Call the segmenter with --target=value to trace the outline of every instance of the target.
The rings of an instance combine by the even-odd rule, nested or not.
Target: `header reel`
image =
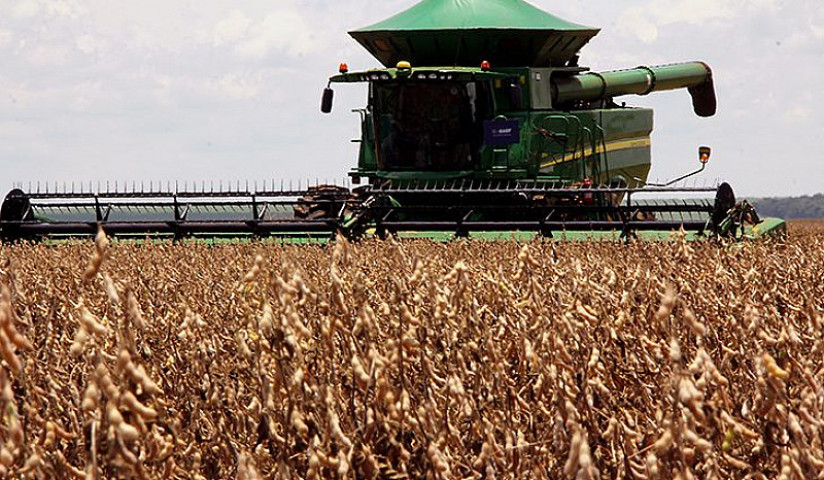
[[[560,185],[534,182],[452,181],[360,187],[352,191],[344,187],[322,185],[298,190],[204,191],[196,192],[176,191],[81,193],[27,193],[17,188],[7,195],[0,211],[0,235],[3,241],[58,239],[93,236],[101,226],[109,235],[121,238],[157,237],[178,240],[190,238],[278,238],[298,241],[327,239],[338,233],[354,238],[392,234],[438,237],[470,237],[503,232],[529,232],[549,238],[599,232],[626,239],[645,235],[640,232],[664,232],[683,229],[698,236],[721,237],[739,236],[745,225],[760,221],[747,202],[737,204],[731,188],[725,183],[717,188],[677,188],[647,187],[642,189]],[[673,193],[693,195],[715,195],[714,201],[703,199],[673,201],[653,197]]]

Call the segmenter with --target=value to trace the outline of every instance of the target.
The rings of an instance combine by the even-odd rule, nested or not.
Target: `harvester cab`
[[[650,135],[653,127],[651,109],[619,107],[613,100],[619,96],[677,89],[690,89],[695,111],[699,116],[712,116],[716,109],[711,69],[700,62],[597,73],[578,67],[493,67],[489,61],[481,61],[477,67],[414,67],[404,61],[394,68],[357,72],[343,72],[331,78],[329,83],[365,82],[369,84],[369,98],[362,117],[361,149],[358,165],[350,174],[356,178],[367,177],[370,184],[379,184],[391,179],[396,185],[451,180],[484,181],[527,181],[571,186],[587,179],[595,185],[622,184],[629,186],[644,185],[650,168]],[[330,88],[324,92],[323,111],[329,110]]]
[[[171,188],[119,190],[13,191],[3,204],[0,234],[6,240],[93,234],[99,225],[115,235],[236,236],[328,237],[336,231],[351,236],[392,233],[441,237],[533,235],[626,238],[645,234],[657,239],[680,227],[699,237],[743,232],[743,224],[758,217],[737,202],[728,184],[710,188],[687,188],[673,185],[703,170],[711,155],[707,147],[700,150],[701,169],[662,185],[648,183],[651,161],[652,109],[617,104],[616,99],[685,88],[691,96],[694,113],[704,118],[716,114],[716,102],[712,71],[704,62],[691,62],[596,73],[578,64],[580,51],[600,30],[562,20],[521,0],[424,0],[412,8],[372,26],[349,33],[382,64],[382,68],[355,72],[342,63],[322,94],[321,111],[332,113],[335,84],[362,83],[369,85],[366,106],[360,110],[361,136],[357,165],[348,173],[357,189],[328,185],[276,188],[276,183],[227,190]],[[746,229],[747,235],[755,236],[784,231],[783,221],[760,221]],[[675,194],[716,197],[689,201],[662,200]]]

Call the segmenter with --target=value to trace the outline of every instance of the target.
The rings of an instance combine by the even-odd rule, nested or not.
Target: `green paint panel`
[[[619,232],[579,231],[570,231],[556,232],[553,237],[544,237],[537,233],[517,231],[489,232],[474,232],[467,238],[455,236],[453,231],[404,232],[398,236],[403,239],[425,239],[440,242],[463,241],[514,241],[527,242],[537,240],[564,242],[624,242]],[[787,233],[786,224],[783,220],[775,218],[765,218],[758,226],[746,226],[742,239],[752,239],[779,238]],[[643,230],[635,232],[636,240],[653,242],[666,241],[677,241],[682,234],[676,231],[656,231]],[[685,232],[686,241],[707,241],[708,237],[691,232]]]
[[[527,242],[539,239],[549,241],[572,242],[616,242],[623,241],[618,232],[574,231],[556,232],[552,238],[542,237],[539,233],[516,231],[494,232],[473,232],[469,238],[457,238],[452,231],[428,231],[426,232],[403,232],[397,236],[402,239],[424,239],[442,243],[457,241],[512,241]],[[241,239],[233,237],[219,238],[189,239],[181,242],[185,244],[228,245],[260,242],[267,244],[292,245],[324,245],[330,242],[330,237],[307,234],[295,234],[261,239]],[[746,239],[779,238],[787,233],[787,225],[783,220],[775,218],[765,218],[758,226],[747,226],[742,238]],[[643,241],[674,241],[678,239],[679,232],[637,231],[637,239]],[[146,242],[161,244],[168,242],[168,239],[148,239],[142,238],[128,239],[118,238],[111,240],[115,243],[134,244],[142,244]],[[686,237],[687,241],[697,241],[706,240],[706,237],[687,232]],[[74,240],[68,240],[51,239],[47,243],[60,245]],[[369,231],[367,237],[374,236],[374,231]]]
[[[627,185],[634,186],[633,176],[646,180],[651,165],[650,136],[653,126],[652,110],[639,108],[616,108],[570,112],[536,112],[531,115],[530,138],[530,156],[540,167],[540,173],[571,179],[593,178],[599,183],[606,184],[621,177]]]
[[[703,117],[713,116],[716,112],[716,100],[711,69],[704,62],[689,62],[683,63],[650,67],[644,67],[600,73],[586,73],[578,75],[560,77],[553,80],[553,105],[558,106],[583,101],[613,98],[628,95],[646,95],[653,92],[680,89],[689,89],[695,113]]]
[[[548,241],[573,242],[586,242],[590,241],[603,242],[624,242],[619,232],[579,231],[570,231],[556,232],[552,238],[544,237],[537,233],[516,231],[504,232],[474,232],[470,235],[469,240],[476,241],[520,241],[525,242],[540,239]],[[771,217],[763,219],[759,226],[746,226],[742,238],[752,240],[770,238],[779,238],[787,234],[787,226],[783,220]],[[406,232],[398,236],[407,239],[427,239],[439,242],[464,241],[468,239],[455,237],[454,232],[442,231],[433,231],[431,232]],[[677,231],[656,231],[643,230],[635,232],[636,240],[653,242],[666,241],[677,241],[682,234]],[[685,240],[690,241],[707,241],[708,237],[691,232],[685,232]]]
[[[365,33],[377,31],[423,31],[495,29],[512,30],[543,30],[581,32],[592,32],[598,29],[573,23],[543,11],[527,2],[519,0],[425,0],[410,8],[385,20],[367,27],[355,30],[351,33]]]
[[[409,9],[379,23],[350,32],[351,35],[388,68],[403,60],[422,65],[478,65],[486,59],[497,66],[562,66],[583,47],[600,30],[567,21],[543,11],[523,0],[424,0]]]
[[[755,226],[749,226],[745,229],[744,236],[747,238],[757,239],[762,238],[779,238],[785,236],[787,233],[787,224],[783,219],[771,217],[762,218],[762,222]]]
[[[555,83],[557,90],[557,101],[562,103],[568,101],[589,100],[626,95],[645,95],[655,91],[660,91],[686,88],[706,82],[711,74],[709,67],[701,62],[690,62],[678,64],[666,65],[652,67],[645,67],[601,73],[589,73],[558,79]]]

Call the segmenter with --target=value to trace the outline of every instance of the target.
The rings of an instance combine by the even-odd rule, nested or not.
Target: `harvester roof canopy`
[[[438,65],[475,66],[486,60],[499,67],[526,67],[561,66],[568,62],[588,41],[598,33],[599,29],[572,23],[550,14],[522,0],[424,0],[409,9],[374,25],[350,32],[351,36],[360,43],[386,67],[391,67],[402,61],[409,61],[414,65]]]

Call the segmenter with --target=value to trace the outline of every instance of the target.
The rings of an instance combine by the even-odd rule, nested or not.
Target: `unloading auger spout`
[[[590,72],[577,75],[555,78],[552,82],[552,98],[555,105],[564,105],[576,102],[608,99],[628,95],[645,95],[655,92],[687,88],[692,98],[693,108],[696,115],[703,117],[713,116],[718,108],[710,66],[702,62],[683,63],[651,67],[642,66],[632,69],[604,72],[600,73]]]

